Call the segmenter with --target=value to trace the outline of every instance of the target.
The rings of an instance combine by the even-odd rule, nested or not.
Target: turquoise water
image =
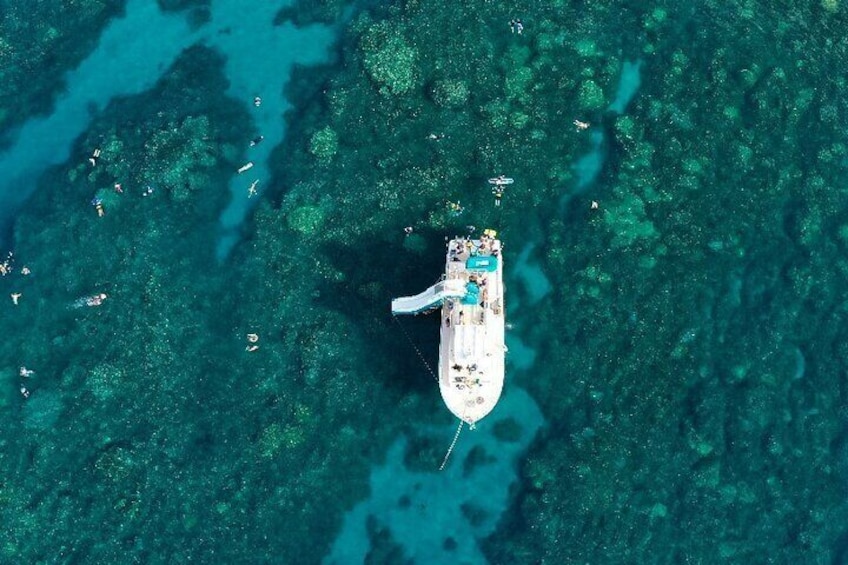
[[[26,3],[0,0],[0,255],[6,273],[0,277],[0,486],[0,563],[827,563],[848,560],[845,296],[848,244],[845,52],[848,9],[835,0],[800,6],[783,2],[519,3],[413,1],[392,3],[189,0]],[[423,291],[442,271],[445,239],[473,227],[497,229],[505,245],[508,329],[507,384],[500,405],[474,430],[463,430],[446,469],[438,470],[456,428],[433,380],[439,321],[429,315],[391,319],[390,299]],[[497,207],[486,179],[501,174],[514,178]]]

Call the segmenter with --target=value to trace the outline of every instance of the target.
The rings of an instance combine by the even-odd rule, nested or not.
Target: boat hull
[[[505,317],[501,241],[485,235],[480,239],[459,238],[449,241],[446,262],[446,281],[464,281],[467,292],[463,298],[446,300],[441,307],[441,333],[439,363],[439,387],[445,404],[453,414],[468,424],[474,424],[489,414],[498,402],[503,389],[505,369]]]

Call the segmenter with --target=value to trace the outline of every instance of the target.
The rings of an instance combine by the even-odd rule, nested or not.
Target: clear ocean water
[[[837,0],[809,2],[513,2],[239,0],[0,0],[0,479],[0,563],[291,563],[295,564],[848,563],[848,332],[845,320],[848,241],[846,29],[848,8]],[[442,272],[446,237],[491,227],[505,243],[509,353],[504,397],[490,417],[461,434],[446,469],[438,471],[457,424],[443,405],[431,373],[438,351],[438,316],[391,317],[389,300],[427,288]],[[486,180],[501,173],[515,179],[498,207]]]

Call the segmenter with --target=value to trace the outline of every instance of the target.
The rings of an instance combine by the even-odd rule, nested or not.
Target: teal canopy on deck
[[[466,294],[462,299],[462,303],[468,305],[474,305],[478,303],[480,299],[480,289],[477,284],[469,281],[466,285]]]
[[[497,268],[497,257],[491,256],[472,256],[467,259],[466,264],[466,269],[471,270],[494,272]]]

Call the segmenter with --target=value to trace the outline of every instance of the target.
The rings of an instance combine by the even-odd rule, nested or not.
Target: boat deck
[[[501,247],[500,240],[484,237],[478,240],[456,239],[449,242],[445,277],[448,281],[459,280],[466,284],[469,291],[465,298],[448,300],[442,306],[439,382],[442,395],[449,409],[462,420],[472,424],[484,417],[492,410],[499,399],[503,387],[505,346],[504,341],[503,268],[500,255]]]

